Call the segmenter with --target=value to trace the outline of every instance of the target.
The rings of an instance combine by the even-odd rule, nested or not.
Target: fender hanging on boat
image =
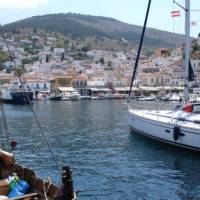
[[[173,133],[173,137],[176,142],[180,136],[185,136],[185,134],[181,133],[180,130],[180,126],[176,125],[174,127]]]

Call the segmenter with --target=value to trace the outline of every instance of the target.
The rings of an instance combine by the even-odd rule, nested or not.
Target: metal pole
[[[185,70],[185,92],[184,90],[185,96],[185,103],[188,103],[189,101],[189,67],[190,51],[190,0],[185,0],[185,42],[186,40],[185,45],[185,58],[184,62]]]
[[[70,200],[74,199],[75,195],[73,185],[72,175],[71,175],[72,173],[70,169],[70,167],[66,166],[62,168],[63,172],[62,173],[62,200]]]

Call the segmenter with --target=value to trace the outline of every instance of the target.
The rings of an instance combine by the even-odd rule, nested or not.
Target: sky
[[[145,13],[147,8],[148,0],[0,0],[0,23],[4,24],[12,22],[29,17],[39,15],[54,13],[68,13],[68,12],[92,15],[99,16],[111,17],[130,24],[139,25],[143,25]],[[147,26],[153,28],[169,31],[169,32],[184,33],[184,11],[172,2],[174,0],[152,0],[151,8],[148,22]],[[191,26],[191,36],[196,37],[200,31],[200,11],[191,11],[191,22],[195,22],[195,26]],[[191,10],[200,10],[200,0],[191,0]],[[170,14],[172,10],[180,10],[182,16],[178,17],[172,18]],[[185,4],[185,0],[176,0],[179,4],[183,5]]]

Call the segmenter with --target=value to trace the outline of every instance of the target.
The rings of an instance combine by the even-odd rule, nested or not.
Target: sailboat
[[[200,104],[189,104],[189,81],[191,78],[192,72],[190,68],[190,4],[190,0],[185,0],[185,8],[184,6],[185,14],[185,42],[184,61],[185,77],[184,100],[183,105],[180,106],[173,110],[160,110],[140,109],[136,109],[137,105],[128,101],[128,122],[133,133],[137,133],[156,140],[179,147],[200,151]],[[131,91],[134,79],[135,79],[141,49],[148,17],[151,1],[149,0],[144,24],[137,56],[132,78],[129,95],[130,96]]]

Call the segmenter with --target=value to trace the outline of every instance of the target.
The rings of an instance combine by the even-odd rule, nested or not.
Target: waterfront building
[[[50,84],[50,89],[52,92],[57,90],[59,86],[60,87],[70,87],[72,86],[72,82],[73,78],[72,76],[64,75],[58,75],[60,76],[55,76],[51,77]]]
[[[50,81],[48,80],[36,78],[31,78],[33,79],[28,78],[24,78],[24,85],[31,89],[32,91],[37,93],[37,92],[41,91],[46,90],[50,91]]]

